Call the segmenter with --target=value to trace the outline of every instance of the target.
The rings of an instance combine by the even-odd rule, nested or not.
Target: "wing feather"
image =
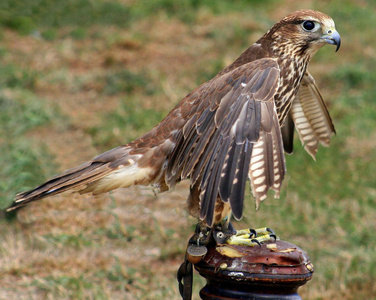
[[[234,216],[238,221],[242,216],[243,209],[244,203],[244,197],[246,182],[248,175],[248,169],[243,166],[249,166],[253,147],[253,143],[248,141],[242,145],[241,154],[238,160],[237,170],[235,172],[235,176],[233,181],[232,194],[230,198],[230,205]]]
[[[294,122],[292,118],[291,111],[290,111],[286,117],[285,121],[281,129],[283,141],[283,145],[284,151],[288,154],[292,154],[293,152],[293,147],[294,133],[295,127]]]
[[[261,201],[266,199],[268,190],[272,189],[276,192],[276,196],[278,196],[285,173],[286,169],[283,151],[283,145],[281,131],[279,126],[277,113],[272,102],[262,103],[262,127],[259,140],[255,143],[252,154],[251,162],[248,174],[251,180],[252,190],[256,200],[256,207],[258,207]]]
[[[220,179],[221,173],[220,166],[224,159],[225,152],[218,151],[220,144],[218,143],[216,148],[212,153],[206,169],[202,178],[201,183],[202,188],[201,192],[202,196],[200,218],[206,218],[208,224],[212,224],[213,220],[214,209],[216,201],[218,194],[218,190]]]
[[[318,88],[312,76],[307,72],[304,76],[298,94],[294,100],[291,109],[291,116],[299,135],[301,141],[306,151],[315,159],[319,143],[325,146],[329,146],[331,136],[336,132],[326,105]]]
[[[214,83],[209,82],[205,87],[205,98],[199,103],[194,115],[189,118],[184,129],[184,133],[181,137],[182,141],[178,141],[167,167],[167,183],[171,179],[168,174],[180,174],[182,179],[191,177],[191,188],[199,187],[200,213],[201,219],[206,219],[207,225],[212,225],[215,204],[218,198],[230,203],[234,215],[238,220],[242,216],[245,185],[247,177],[254,179],[249,173],[255,145],[259,144],[261,140],[265,143],[266,154],[265,159],[270,160],[265,171],[268,188],[274,188],[277,183],[275,179],[276,173],[274,160],[278,160],[284,170],[284,162],[277,153],[281,153],[273,147],[282,146],[282,141],[274,141],[275,137],[281,140],[281,132],[272,131],[279,126],[274,105],[274,96],[279,86],[279,67],[275,60],[266,58],[243,65],[238,68],[213,79]],[[196,184],[199,179],[201,184]]]

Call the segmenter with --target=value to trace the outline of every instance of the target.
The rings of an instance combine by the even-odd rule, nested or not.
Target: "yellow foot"
[[[272,239],[276,240],[277,238],[274,232],[270,228],[264,227],[263,228],[253,229],[249,229],[237,230],[235,234],[229,237],[226,241],[226,243],[231,245],[250,246],[261,245],[261,243],[268,241]]]

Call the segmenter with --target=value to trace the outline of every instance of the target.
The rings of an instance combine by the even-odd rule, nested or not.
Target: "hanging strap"
[[[184,262],[183,262],[179,268],[177,275],[177,279],[179,283],[179,291],[181,296],[183,300],[191,300],[192,296],[193,275],[193,268],[192,263],[191,263],[185,258]]]

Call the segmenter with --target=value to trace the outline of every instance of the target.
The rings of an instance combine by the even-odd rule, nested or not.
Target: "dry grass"
[[[304,299],[372,299],[376,293],[375,203],[376,191],[374,173],[375,127],[370,127],[374,105],[370,102],[374,75],[367,73],[367,66],[376,65],[375,44],[367,38],[360,18],[375,7],[365,1],[359,4],[335,1],[326,9],[326,1],[290,1],[265,8],[247,6],[249,12],[236,10],[215,14],[205,7],[188,13],[176,12],[177,17],[162,11],[133,21],[131,27],[123,28],[112,25],[95,24],[82,30],[83,38],[76,38],[81,31],[72,32],[72,27],[51,28],[54,39],[44,39],[34,35],[22,35],[13,30],[3,29],[0,53],[7,65],[14,67],[15,84],[8,80],[0,96],[15,100],[32,95],[36,104],[44,110],[43,121],[35,122],[15,136],[0,137],[0,144],[27,142],[28,149],[41,152],[30,168],[43,165],[38,175],[61,171],[80,163],[107,149],[124,143],[147,130],[183,96],[234,59],[275,21],[290,11],[303,7],[320,9],[334,16],[344,41],[343,47],[337,55],[324,48],[313,61],[311,69],[330,104],[338,134],[330,148],[320,149],[317,163],[313,162],[296,143],[296,154],[288,158],[289,176],[281,200],[269,198],[257,213],[251,200],[247,200],[246,216],[236,227],[269,225],[283,238],[297,244],[308,252],[316,268],[313,280],[299,292]],[[0,220],[0,264],[1,268],[0,299],[179,299],[175,275],[196,222],[184,209],[189,182],[182,182],[175,190],[156,196],[150,190],[132,188],[94,197],[66,193],[23,208],[11,222]],[[13,178],[26,189],[27,183],[21,182],[25,172],[24,168],[14,173]],[[204,281],[196,275],[194,296],[198,300],[198,292]],[[346,23],[350,7],[355,26],[351,27]],[[357,85],[352,78],[352,73],[363,78]],[[11,187],[10,179],[2,175],[2,180]],[[43,144],[48,156],[38,147]],[[40,183],[44,178],[30,178]]]

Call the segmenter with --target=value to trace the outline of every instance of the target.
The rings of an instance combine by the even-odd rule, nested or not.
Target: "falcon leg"
[[[230,237],[235,235],[237,231],[234,228],[232,224],[229,220],[230,219],[226,217],[224,220],[222,220],[221,224],[217,225],[213,230],[212,234],[214,239],[217,244],[222,244],[226,242]]]
[[[227,244],[234,245],[250,246],[261,245],[261,243],[269,241],[272,239],[276,240],[277,238],[276,233],[275,235],[274,231],[269,228],[265,227],[261,228],[255,229],[245,229],[236,231],[236,233],[228,238],[226,241]]]
[[[210,241],[211,228],[204,226],[201,222],[197,224],[195,230],[195,234],[190,238],[189,243],[190,244],[195,244],[198,246],[206,246]]]
[[[225,233],[226,234],[230,235],[228,236],[236,234],[237,231],[234,228],[231,222],[227,222],[226,226],[227,225],[224,229],[223,227],[223,230]]]

